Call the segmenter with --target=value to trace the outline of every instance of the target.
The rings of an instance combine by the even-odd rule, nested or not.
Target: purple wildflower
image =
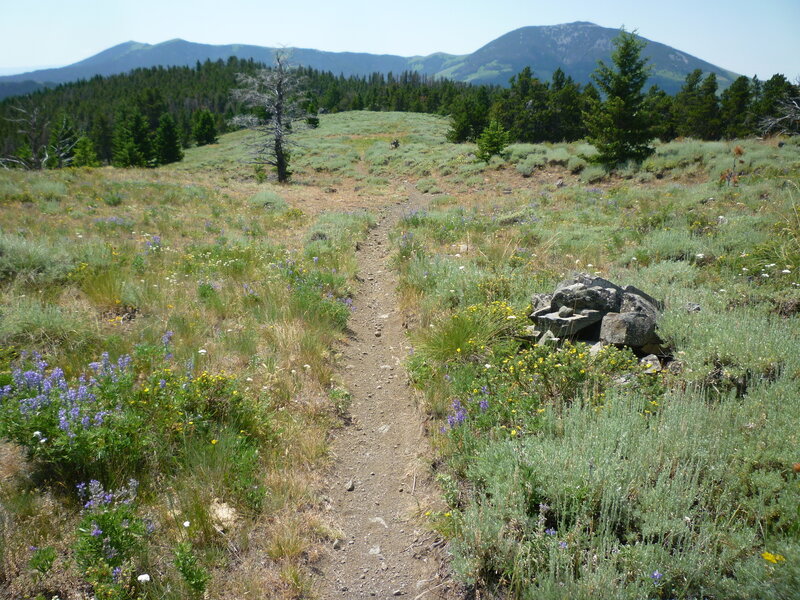
[[[562,549],[566,549],[568,546],[567,542],[563,541],[559,542],[559,547]]]
[[[161,341],[164,346],[168,346],[169,345],[174,334],[174,332],[170,330],[169,330],[164,333],[164,334],[161,339]]]
[[[94,537],[99,537],[103,533],[102,529],[99,528],[96,523],[93,523],[93,528],[90,534]]]
[[[664,575],[657,570],[655,570],[650,576],[653,581],[658,583],[663,576]]]
[[[552,528],[549,528],[545,530],[545,534],[552,536],[556,535],[556,530]]]
[[[484,411],[488,410],[489,404],[488,400],[484,399],[483,399],[479,402],[479,406],[481,410],[481,411],[486,412]]]

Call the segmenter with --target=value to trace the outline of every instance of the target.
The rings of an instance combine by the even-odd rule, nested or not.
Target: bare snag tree
[[[800,135],[800,96],[796,97],[791,97],[787,96],[778,102],[777,111],[776,115],[768,116],[763,118],[759,124],[763,135],[775,134],[784,135]]]
[[[73,152],[79,138],[72,130],[65,115],[51,129],[51,122],[39,108],[26,109],[20,106],[12,106],[16,116],[8,118],[8,122],[13,123],[22,141],[22,147],[13,155],[0,156],[0,167],[9,168],[20,168],[28,170],[39,170],[47,168],[68,166],[72,160]]]
[[[289,166],[291,142],[289,137],[293,130],[307,115],[304,109],[300,92],[301,81],[296,71],[288,66],[288,53],[276,50],[274,67],[267,69],[261,69],[253,75],[240,73],[236,76],[240,87],[232,91],[234,98],[255,111],[250,114],[236,116],[232,121],[234,125],[254,130],[259,134],[255,140],[249,144],[253,152],[252,165],[268,165],[275,168],[279,182],[283,183],[288,181],[291,175]]]

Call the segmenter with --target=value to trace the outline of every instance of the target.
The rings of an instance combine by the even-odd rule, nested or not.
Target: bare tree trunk
[[[255,76],[240,74],[237,77],[242,87],[233,91],[234,97],[249,107],[262,109],[268,115],[266,119],[259,119],[253,115],[239,115],[233,119],[233,124],[255,130],[262,135],[251,146],[253,150],[253,163],[259,165],[269,165],[275,168],[279,182],[283,183],[288,181],[291,175],[289,166],[291,154],[289,136],[294,125],[306,116],[298,96],[299,78],[288,66],[286,53],[278,51],[275,56],[275,67],[259,71]]]

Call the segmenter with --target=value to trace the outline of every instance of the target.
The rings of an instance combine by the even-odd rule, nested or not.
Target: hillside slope
[[[409,71],[466,82],[506,85],[511,76],[529,65],[541,79],[549,79],[553,71],[560,68],[580,83],[588,83],[598,60],[609,61],[613,39],[618,33],[617,29],[601,27],[585,21],[551,26],[529,26],[512,31],[492,41],[470,54],[461,56],[442,53],[408,57],[351,52],[330,52],[300,48],[291,49],[293,62],[336,74],[353,75]],[[26,93],[38,88],[95,76],[122,73],[138,68],[191,65],[208,60],[226,60],[231,56],[267,63],[272,63],[275,48],[241,44],[221,45],[200,44],[177,39],[153,45],[131,41],[120,44],[79,62],[64,67],[0,77],[0,98]],[[687,74],[698,68],[705,72],[715,72],[722,90],[736,78],[736,74],[666,45],[646,40],[648,44],[644,52],[650,59],[653,70],[650,83],[658,85],[670,93],[676,92]]]

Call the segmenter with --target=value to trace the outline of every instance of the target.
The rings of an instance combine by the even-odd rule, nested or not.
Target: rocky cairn
[[[667,351],[657,333],[657,320],[664,305],[643,291],[631,285],[622,287],[606,279],[579,272],[571,279],[559,284],[552,294],[534,294],[531,299],[533,310],[529,317],[536,324],[527,328],[527,338],[536,340],[540,344],[556,344],[564,337],[604,345],[627,346],[637,354],[646,358],[667,357]]]

